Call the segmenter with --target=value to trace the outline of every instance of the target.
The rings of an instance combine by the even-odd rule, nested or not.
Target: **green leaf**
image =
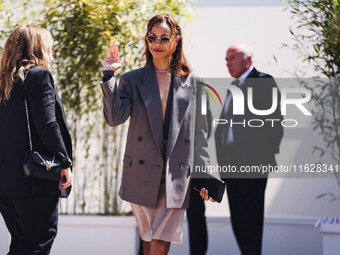
[[[277,57],[274,55],[273,54],[273,58],[276,63],[278,63]]]

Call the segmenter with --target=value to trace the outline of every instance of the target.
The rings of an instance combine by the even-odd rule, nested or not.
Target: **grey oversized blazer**
[[[131,71],[121,75],[118,87],[113,76],[109,81],[100,83],[103,91],[104,113],[105,119],[110,126],[116,126],[125,122],[130,117],[126,148],[123,161],[123,167],[122,180],[119,194],[122,199],[127,201],[152,208],[156,208],[163,166],[163,119],[160,95],[153,63],[142,68]],[[166,202],[167,208],[187,208],[189,204],[190,186],[190,171],[195,165],[204,166],[208,161],[207,144],[207,124],[205,116],[201,115],[201,98],[200,79],[193,73],[185,78],[175,77],[173,87],[173,99],[167,148],[166,167]]]

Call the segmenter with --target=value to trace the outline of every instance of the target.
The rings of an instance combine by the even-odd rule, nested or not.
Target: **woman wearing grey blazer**
[[[197,165],[204,166],[208,160],[206,136],[207,132],[207,124],[205,116],[201,114],[200,79],[192,72],[183,52],[181,28],[175,20],[168,15],[157,15],[149,20],[145,40],[145,46],[146,66],[121,75],[119,85],[117,87],[113,72],[122,66],[117,48],[113,43],[106,50],[104,65],[104,77],[102,83],[105,119],[110,126],[114,126],[124,123],[130,116],[130,122],[125,153],[123,161],[123,168],[122,181],[119,194],[122,199],[130,202],[143,242],[144,254],[168,254],[171,242],[182,242],[182,227],[184,213],[189,204],[190,184],[190,171]]]

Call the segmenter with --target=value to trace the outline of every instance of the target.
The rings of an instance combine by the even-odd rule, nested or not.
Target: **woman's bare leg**
[[[159,240],[155,240],[155,239],[150,242],[150,253],[147,255],[167,255],[169,251],[170,247],[170,242]]]
[[[149,255],[150,253],[150,242],[143,241],[143,254],[145,255]]]

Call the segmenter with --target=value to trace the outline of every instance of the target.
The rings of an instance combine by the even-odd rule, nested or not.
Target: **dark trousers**
[[[265,178],[260,179],[256,178],[252,179],[224,179],[227,185],[227,192],[231,216],[232,228],[239,247],[241,251],[242,255],[261,255],[263,230],[264,214],[264,198],[267,179]]]
[[[31,196],[10,196],[0,195],[0,211],[11,236],[11,240],[10,249],[8,255],[45,255],[50,254],[51,247],[57,233],[58,215],[58,198],[47,196],[43,194],[38,194]]]
[[[208,240],[206,220],[205,213],[205,206],[204,201],[199,194],[199,193],[192,188],[191,191],[189,208],[186,210],[187,214],[188,225],[189,231],[190,253],[192,255],[205,255],[207,251],[208,245]]]

